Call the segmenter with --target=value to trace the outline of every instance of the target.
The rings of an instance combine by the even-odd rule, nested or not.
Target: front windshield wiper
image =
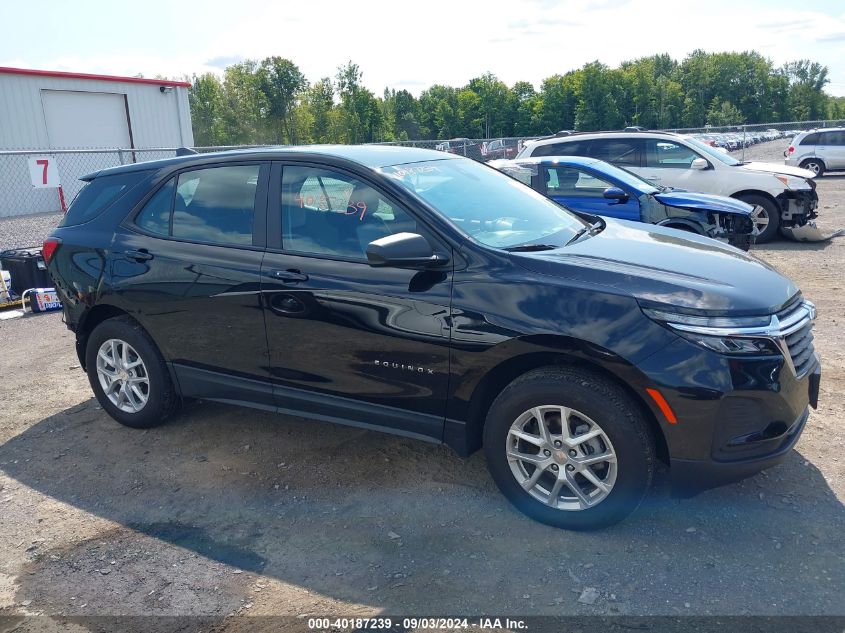
[[[559,248],[561,247],[559,246],[544,244],[523,244],[510,247],[503,249],[509,252],[529,252],[551,250]]]
[[[603,230],[605,223],[600,219],[593,224],[581,228],[564,246],[567,246],[573,243],[585,235],[589,235],[591,236]]]

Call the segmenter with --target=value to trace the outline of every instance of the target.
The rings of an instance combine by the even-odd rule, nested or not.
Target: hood
[[[601,286],[632,296],[644,304],[675,308],[717,316],[773,314],[800,291],[796,285],[767,264],[744,252],[715,240],[663,227],[606,218],[606,229],[594,236],[557,250],[514,254],[514,261],[534,272],[575,280],[583,284]]]
[[[747,216],[752,213],[754,207],[744,202],[729,197],[674,190],[653,195],[658,201],[667,206],[702,211],[737,214]]]
[[[750,162],[741,165],[743,168],[754,171],[793,176],[809,179],[811,179],[815,176],[814,172],[804,169],[776,163],[756,162]]]

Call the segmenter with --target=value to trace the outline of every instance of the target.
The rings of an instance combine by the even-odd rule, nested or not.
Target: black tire
[[[815,172],[817,178],[822,177],[825,172],[826,167],[823,161],[815,158],[803,160],[799,167]]]
[[[548,367],[529,372],[507,386],[491,405],[485,423],[483,441],[489,471],[504,496],[518,509],[533,519],[552,526],[574,530],[591,530],[606,527],[621,521],[636,509],[650,488],[656,465],[656,456],[654,442],[641,408],[617,385],[595,373],[580,369],[561,367]],[[525,412],[544,405],[566,406],[588,417],[597,424],[609,439],[616,454],[616,470],[615,482],[606,497],[590,508],[569,510],[552,507],[529,494],[518,482],[507,457],[509,431],[513,423]]]
[[[88,337],[86,349],[86,369],[91,386],[98,401],[105,411],[118,422],[131,428],[151,428],[161,424],[178,409],[179,399],[163,357],[150,337],[138,323],[128,317],[116,317],[99,323]],[[97,355],[102,344],[112,338],[127,342],[141,358],[149,384],[147,401],[138,412],[126,412],[115,406],[106,394],[99,380],[97,368]]]
[[[755,194],[744,194],[735,197],[756,208],[760,207],[765,215],[768,219],[768,224],[756,236],[755,243],[759,244],[771,241],[778,233],[780,225],[780,210],[776,204],[770,199],[764,196]]]

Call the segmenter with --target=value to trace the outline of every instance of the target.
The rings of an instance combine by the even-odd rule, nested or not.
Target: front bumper
[[[801,373],[797,376],[792,364],[782,357],[768,356],[742,358],[726,356],[706,351],[686,340],[679,340],[648,359],[640,366],[666,400],[678,421],[671,425],[658,407],[652,409],[666,440],[673,491],[686,496],[747,477],[781,462],[798,440],[809,416],[809,409],[817,407],[821,370],[815,351],[809,364],[802,366]]]
[[[672,481],[672,491],[674,495],[684,497],[692,496],[702,491],[738,481],[781,463],[787,456],[799,439],[809,416],[809,408],[807,408],[789,429],[780,436],[761,439],[771,450],[760,456],[734,461],[670,459],[670,465]]]
[[[812,179],[808,181],[811,187],[810,189],[786,191],[778,197],[781,208],[781,225],[784,227],[801,226],[807,222],[817,217],[818,199],[818,195],[816,191],[816,184]]]

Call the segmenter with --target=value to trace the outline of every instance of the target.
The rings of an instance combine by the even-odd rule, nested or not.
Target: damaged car
[[[724,241],[743,250],[748,250],[756,237],[755,225],[751,218],[754,207],[739,200],[727,197],[689,192],[651,183],[633,173],[600,160],[580,157],[551,157],[492,161],[491,165],[522,182],[569,209],[604,216],[659,225],[686,231]]]
[[[628,170],[655,184],[739,199],[755,207],[752,215],[757,231],[756,243],[768,243],[780,232],[789,237],[808,228],[814,228],[813,220],[817,217],[818,197],[812,171],[796,167],[772,163],[741,161],[690,136],[668,132],[641,131],[637,132],[611,132],[575,133],[565,137],[529,141],[516,158],[560,156],[581,156],[599,159]]]

